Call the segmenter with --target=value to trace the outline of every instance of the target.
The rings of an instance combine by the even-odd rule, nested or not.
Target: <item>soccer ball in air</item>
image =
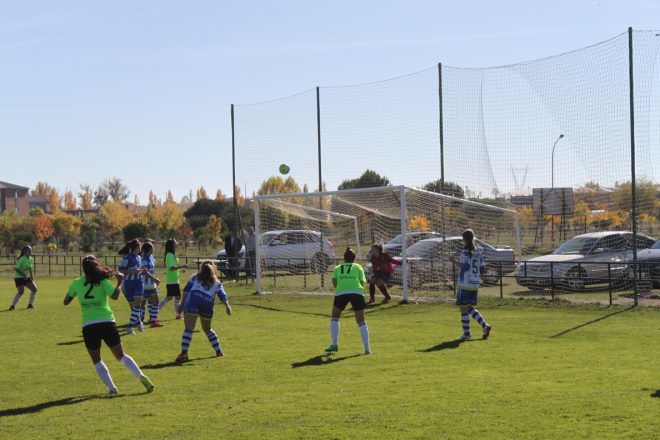
[[[279,172],[284,175],[288,174],[290,170],[290,167],[286,164],[281,164],[279,167]]]

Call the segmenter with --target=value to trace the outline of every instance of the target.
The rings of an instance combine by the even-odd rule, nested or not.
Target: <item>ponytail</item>
[[[474,234],[473,230],[469,229],[467,229],[462,233],[462,237],[464,241],[465,245],[464,249],[468,250],[470,252],[470,256],[476,249],[476,247],[474,243]]]

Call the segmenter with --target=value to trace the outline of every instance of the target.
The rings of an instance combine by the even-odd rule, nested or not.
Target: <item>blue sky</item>
[[[32,187],[38,181],[46,181],[61,190],[78,191],[80,183],[96,186],[105,178],[118,176],[143,203],[151,189],[162,199],[169,188],[177,199],[203,185],[211,195],[218,189],[231,193],[231,165],[230,104],[249,104],[291,95],[320,86],[338,86],[373,82],[431,68],[438,62],[456,67],[482,67],[508,64],[550,56],[600,42],[626,31],[628,25],[636,29],[660,29],[660,3],[648,0],[612,1],[385,1],[166,1],[72,1],[5,1],[0,1],[0,52],[2,59],[0,90],[0,143],[3,154],[0,180]]]

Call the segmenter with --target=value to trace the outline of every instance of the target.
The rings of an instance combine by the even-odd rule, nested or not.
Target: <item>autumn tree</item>
[[[235,186],[235,193],[236,203],[239,205],[244,205],[245,203],[245,198],[241,193],[240,187],[239,186]]]
[[[148,197],[148,202],[149,206],[155,206],[159,204],[160,204],[158,199],[154,193],[150,189]]]
[[[301,189],[294,179],[290,176],[286,178],[286,180],[279,176],[271,176],[262,183],[258,191],[258,195],[269,194],[285,194],[300,193]]]
[[[75,241],[80,234],[81,221],[78,217],[59,211],[58,211],[52,214],[54,234],[58,247],[68,249],[71,243]]]
[[[215,200],[220,200],[218,201],[225,200],[226,197],[224,193],[223,193],[221,189],[217,189],[215,197]]]
[[[76,199],[73,193],[70,190],[65,192],[64,197],[64,209],[69,211],[78,209],[77,208],[77,206]]]
[[[113,201],[118,202],[124,202],[129,198],[130,192],[127,187],[127,186],[122,183],[121,179],[116,177],[112,177],[112,178],[104,180],[99,187],[103,189]]]
[[[98,217],[102,233],[107,237],[113,240],[122,235],[122,229],[134,218],[130,211],[127,210],[121,202],[115,201],[108,201],[100,207]]]
[[[90,186],[85,184],[85,185],[81,184],[80,187],[81,191],[77,194],[80,201],[80,205],[81,209],[86,210],[93,210],[93,192]]]
[[[55,234],[55,230],[53,225],[53,221],[52,217],[46,214],[42,214],[33,218],[32,223],[35,237],[39,241],[44,241],[50,238]]]
[[[53,188],[51,185],[46,182],[37,182],[36,186],[31,191],[31,196],[40,196],[45,198],[48,199]]]
[[[208,199],[208,195],[204,187],[202,185],[196,192],[196,200],[204,199]]]
[[[51,188],[50,193],[48,197],[49,203],[49,211],[51,212],[55,212],[59,210],[60,208],[60,199],[56,189],[55,188]]]
[[[159,208],[162,212],[161,219],[157,232],[162,237],[180,237],[180,234],[186,220],[185,219],[183,213],[184,212],[182,207],[173,202],[166,202]]]
[[[418,215],[413,217],[409,221],[409,229],[415,231],[430,231],[430,223],[428,218],[424,215]]]
[[[222,221],[221,218],[214,215],[210,215],[206,227],[206,234],[208,238],[210,244],[217,244],[221,242]]]
[[[166,196],[165,204],[166,203],[170,203],[174,204],[175,203],[173,194],[172,194],[171,190],[168,190]]]

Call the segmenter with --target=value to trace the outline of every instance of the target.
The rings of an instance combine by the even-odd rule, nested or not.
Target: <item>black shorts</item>
[[[33,282],[32,278],[14,278],[16,287],[25,286],[29,284],[33,283]]]
[[[166,284],[167,297],[176,297],[181,298],[181,293],[180,286],[177,282],[177,284]]]
[[[82,328],[85,345],[89,350],[97,350],[101,348],[101,342],[104,341],[108,347],[112,348],[121,343],[120,337],[115,322],[104,322],[86,326]]]
[[[349,302],[350,302],[354,311],[358,311],[366,309],[366,304],[363,294],[352,293],[348,294],[338,295],[334,297],[333,306],[343,311]]]
[[[379,272],[374,272],[373,276],[381,279],[386,283],[389,281],[391,275],[392,274],[388,272],[378,271]]]

